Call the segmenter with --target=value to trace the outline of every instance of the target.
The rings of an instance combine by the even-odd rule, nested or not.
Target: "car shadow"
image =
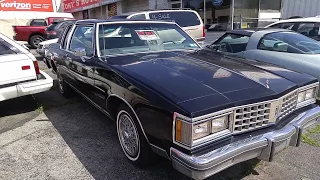
[[[21,97],[4,101],[0,102],[0,118],[5,116],[9,116],[13,115],[20,114],[36,110],[38,108],[38,104],[37,103],[32,96],[25,96]]]
[[[139,168],[130,163],[123,154],[117,136],[115,123],[93,106],[79,96],[66,100],[60,95],[60,94],[56,88],[38,96],[37,99],[40,99],[45,114],[78,159],[90,174],[96,179],[179,179],[190,179],[172,168],[170,161],[161,158],[153,165],[146,168]],[[252,170],[259,161],[257,159],[236,165],[207,179],[240,179],[252,173]],[[57,104],[53,105],[52,102],[46,102],[54,98]],[[64,101],[57,101],[62,98]]]
[[[40,114],[39,107],[37,103],[34,99],[33,96],[23,96],[25,97],[21,97],[4,101],[0,102],[0,134],[5,132],[16,128],[22,126],[22,125],[38,116]]]

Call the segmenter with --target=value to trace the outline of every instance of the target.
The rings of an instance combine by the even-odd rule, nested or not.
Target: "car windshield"
[[[275,32],[277,33],[272,33],[265,35],[263,39],[261,41],[258,47],[259,49],[266,50],[274,51],[291,53],[306,54],[320,54],[320,44],[316,41],[305,36],[297,33],[291,32]]]
[[[105,24],[99,25],[99,48],[101,56],[117,54],[138,53],[143,52],[147,52],[167,50],[190,49],[196,49],[200,48],[198,44],[180,28],[176,24],[158,23],[117,23],[115,24]]]

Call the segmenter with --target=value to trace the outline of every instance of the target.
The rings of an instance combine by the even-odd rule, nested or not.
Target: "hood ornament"
[[[265,84],[266,88],[270,89],[269,88],[269,81],[270,80],[266,79],[266,86]]]

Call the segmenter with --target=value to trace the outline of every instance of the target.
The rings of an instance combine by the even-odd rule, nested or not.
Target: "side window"
[[[11,46],[13,45],[6,46],[8,45],[4,45],[9,43],[7,43],[2,39],[0,37],[0,55],[15,54],[17,53],[13,50],[14,49],[8,48]]]
[[[304,36],[303,35],[291,32],[275,32],[265,35],[261,40],[261,41],[258,46],[258,49],[265,50],[281,52],[289,53],[306,54],[312,54],[316,53],[316,54],[320,52],[320,46],[317,41],[311,39]]]
[[[145,14],[137,14],[139,15],[135,15],[130,18],[131,19],[139,19],[143,20],[147,18],[146,17]]]
[[[70,26],[67,26],[65,30],[61,36],[59,38],[58,43],[59,43],[61,44],[61,48],[64,49],[66,49],[67,43],[68,34],[69,34],[72,27],[72,25],[68,25]]]
[[[314,38],[318,36],[319,34],[319,23],[300,23],[299,28],[298,26],[297,32],[309,37]]]
[[[291,48],[289,44],[283,41],[284,36],[283,36],[279,33],[280,34],[274,33],[269,34],[265,35],[258,46],[258,49],[265,50],[281,52],[290,52],[294,50],[296,48]],[[291,52],[294,53],[296,52]]]
[[[216,42],[214,43],[217,47],[218,45],[218,50],[221,51],[225,52],[236,53],[240,52],[245,51],[248,42],[250,37],[248,36],[236,34],[226,34]]]
[[[87,56],[92,56],[93,54],[93,31],[93,26],[77,26],[75,29],[71,38],[69,49],[69,50],[73,52],[77,49],[80,48],[84,48],[87,54]]]

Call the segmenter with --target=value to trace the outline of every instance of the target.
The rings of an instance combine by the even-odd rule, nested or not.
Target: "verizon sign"
[[[38,1],[40,0],[13,0],[15,1],[9,0],[0,0],[0,11],[34,11],[47,12],[51,12],[55,11],[53,9],[52,0],[41,0],[41,2]]]

